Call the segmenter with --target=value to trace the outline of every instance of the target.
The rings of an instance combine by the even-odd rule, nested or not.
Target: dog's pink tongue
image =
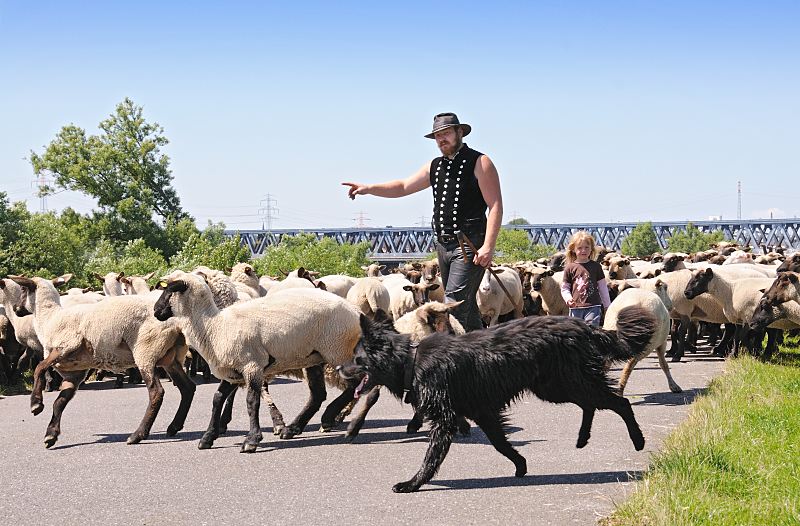
[[[362,380],[356,388],[354,394],[354,399],[358,399],[362,390],[365,386],[367,383],[369,377],[366,373]]]

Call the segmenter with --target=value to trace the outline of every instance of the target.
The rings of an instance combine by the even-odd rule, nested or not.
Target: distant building
[[[712,216],[708,216],[708,220],[711,221],[721,221],[722,219],[722,215],[710,215]]]

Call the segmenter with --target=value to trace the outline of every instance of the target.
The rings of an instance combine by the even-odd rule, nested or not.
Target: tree
[[[526,231],[515,229],[501,229],[498,235],[496,246],[496,255],[493,259],[499,263],[510,263],[518,261],[531,260],[531,261],[551,255],[556,252],[556,247],[548,245],[533,245],[529,239]]]
[[[672,252],[680,252],[689,253],[701,251],[709,249],[711,245],[724,239],[724,234],[719,230],[705,234],[691,223],[687,224],[685,231],[678,232],[668,239],[668,249]]]
[[[525,225],[530,224],[528,220],[522,217],[518,218],[513,219],[506,224],[510,225]]]
[[[11,265],[11,254],[10,249],[13,244],[18,240],[24,224],[30,219],[30,214],[27,209],[24,202],[17,202],[12,205],[9,203],[6,192],[0,192],[0,277],[15,272]]]
[[[637,224],[637,225],[623,241],[621,247],[623,254],[636,257],[645,257],[661,250],[651,222]]]
[[[202,233],[191,234],[181,249],[169,262],[170,267],[186,271],[190,271],[201,265],[216,269],[225,271],[233,267],[236,263],[249,261],[251,255],[249,249],[241,243],[239,235],[228,238],[216,236],[216,232],[213,228]]]
[[[55,187],[82,192],[97,199],[100,210],[95,212],[95,219],[104,235],[116,243],[142,238],[151,246],[162,249],[169,256],[177,247],[166,246],[163,229],[154,220],[154,216],[160,218],[162,224],[190,217],[182,209],[176,192],[173,187],[168,157],[159,150],[168,143],[159,124],[145,122],[142,109],[126,97],[110,117],[99,124],[101,134],[88,136],[84,130],[73,125],[64,126],[42,154],[31,152],[30,161],[36,174],[48,173],[55,178]],[[56,188],[47,188],[44,193],[53,192]]]
[[[75,282],[79,286],[86,284],[85,275],[86,252],[87,248],[80,236],[73,230],[60,221],[54,213],[39,213],[33,215],[23,224],[16,241],[10,245],[8,252],[10,269],[17,274],[35,275],[49,278],[68,273],[75,274]]]

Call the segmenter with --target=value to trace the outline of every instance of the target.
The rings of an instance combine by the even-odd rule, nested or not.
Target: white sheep
[[[321,277],[316,280],[315,284],[323,283],[325,287],[324,290],[337,295],[343,298],[347,298],[348,292],[354,285],[356,283],[357,279],[350,276],[336,274],[338,275],[329,275]]]
[[[240,300],[237,288],[233,281],[220,270],[211,269],[205,266],[198,266],[191,273],[202,277],[211,290],[215,303],[220,310],[240,301],[246,301],[252,299],[249,295],[244,299]],[[170,278],[171,274],[165,278]],[[159,290],[159,298],[161,293]]]
[[[356,282],[348,292],[346,297],[347,301],[356,306],[360,311],[371,319],[374,319],[375,314],[380,309],[387,313],[390,311],[390,296],[388,291],[382,282],[378,279],[374,277],[368,277],[357,280]]]
[[[399,319],[402,315],[412,311],[429,300],[429,291],[441,287],[437,284],[433,284],[421,283],[415,284],[406,279],[384,279],[383,283],[389,293],[390,299],[390,314],[393,320]]]
[[[361,269],[365,271],[367,277],[377,277],[381,276],[381,272],[387,267],[376,263],[372,263],[368,266],[361,266]]]
[[[176,272],[167,282],[166,288],[155,306],[156,317],[163,320],[174,316],[189,344],[200,352],[209,364],[214,375],[222,380],[214,400],[211,423],[199,444],[200,449],[210,448],[218,435],[223,402],[238,384],[247,387],[247,404],[250,417],[250,429],[241,452],[254,452],[262,437],[258,415],[263,384],[265,379],[288,370],[313,367],[324,363],[339,365],[350,359],[360,336],[359,313],[352,305],[335,295],[317,290],[285,290],[248,302],[233,305],[220,311],[215,304],[210,289],[199,276]]]
[[[151,272],[143,276],[122,276],[119,281],[122,285],[124,294],[131,295],[148,295],[151,291],[148,281],[154,276],[155,272]]]
[[[18,370],[23,362],[31,364],[42,359],[44,349],[34,327],[32,316],[18,316],[15,310],[15,306],[22,304],[23,294],[22,287],[11,279],[0,279],[0,297],[7,316],[14,329],[16,341],[25,348],[17,362],[16,367]]]
[[[628,289],[621,292],[610,305],[605,314],[603,329],[608,330],[616,330],[617,317],[622,309],[631,306],[639,306],[651,313],[656,321],[654,333],[644,352],[629,360],[623,369],[619,382],[619,394],[622,395],[631,373],[637,363],[650,354],[653,350],[657,352],[659,363],[667,379],[669,387],[672,392],[681,392],[681,389],[672,377],[665,356],[666,349],[670,328],[670,319],[669,310],[672,306],[666,284],[657,278],[653,283],[655,291],[633,288]]]
[[[94,272],[92,275],[103,283],[103,291],[106,296],[119,296],[123,295],[122,285],[120,281],[124,274],[123,272],[109,272],[104,277]]]
[[[261,287],[259,283],[259,277],[252,266],[247,263],[237,263],[231,270],[230,277],[236,287],[237,291],[239,297],[245,299],[249,298],[253,299],[265,296],[267,291]]]
[[[737,329],[734,338],[734,354],[738,353],[739,346],[744,339],[748,326],[765,290],[771,286],[774,280],[766,277],[758,278],[732,279],[723,272],[719,272],[711,268],[692,271],[692,277],[685,288],[685,296],[690,299],[707,292],[722,304],[724,314],[729,321],[737,325]]]
[[[168,436],[173,436],[182,428],[196,387],[185,374],[181,365],[187,349],[184,341],[174,322],[162,323],[152,317],[153,302],[147,297],[135,296],[110,297],[100,303],[63,308],[53,282],[42,278],[12,277],[14,281],[22,286],[23,296],[18,309],[23,307],[33,313],[34,327],[44,348],[44,360],[37,365],[34,375],[34,385],[31,396],[31,410],[35,416],[44,409],[42,394],[42,380],[46,369],[53,365],[63,377],[60,394],[53,406],[53,415],[45,437],[45,445],[49,448],[56,442],[60,433],[61,413],[84,379],[89,369],[99,369],[120,372],[134,366],[138,367],[148,388],[149,402],[147,410],[137,430],[128,437],[128,444],[135,444],[147,437],[163,400],[164,390],[154,368],[159,366],[166,370],[181,393],[181,403],[172,422],[167,429]]]
[[[476,295],[477,303],[483,322],[488,326],[495,325],[501,315],[512,313],[515,319],[523,317],[523,296],[522,283],[518,273],[515,269],[503,267],[494,267],[494,274],[488,269],[486,269]],[[501,287],[500,282],[512,297],[509,298]]]
[[[274,284],[269,290],[267,296],[271,295],[284,290],[296,288],[303,289],[315,289],[316,287],[314,283],[310,280],[305,278],[291,277],[286,277],[286,278]]]

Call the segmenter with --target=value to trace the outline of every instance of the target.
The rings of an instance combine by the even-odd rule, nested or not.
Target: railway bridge
[[[292,236],[302,233],[311,233],[320,238],[331,238],[341,244],[367,242],[371,246],[367,256],[372,260],[384,263],[390,263],[427,258],[434,250],[434,236],[430,227],[388,227],[384,228],[322,228],[225,231],[225,235],[232,236],[238,233],[241,237],[241,242],[248,247],[254,257],[262,256],[268,247],[279,243],[284,236]],[[705,233],[716,231],[721,231],[727,239],[746,245],[752,245],[758,252],[762,246],[782,246],[788,249],[800,250],[800,219],[786,219],[782,220],[765,219],[761,220],[711,221],[691,221],[692,225]],[[639,223],[572,223],[568,224],[542,224],[506,225],[502,228],[524,230],[533,244],[551,245],[560,250],[564,248],[573,232],[585,230],[594,236],[599,244],[616,250],[620,249],[622,242]],[[688,222],[651,222],[660,247],[666,248],[668,239],[676,233],[686,230]]]

